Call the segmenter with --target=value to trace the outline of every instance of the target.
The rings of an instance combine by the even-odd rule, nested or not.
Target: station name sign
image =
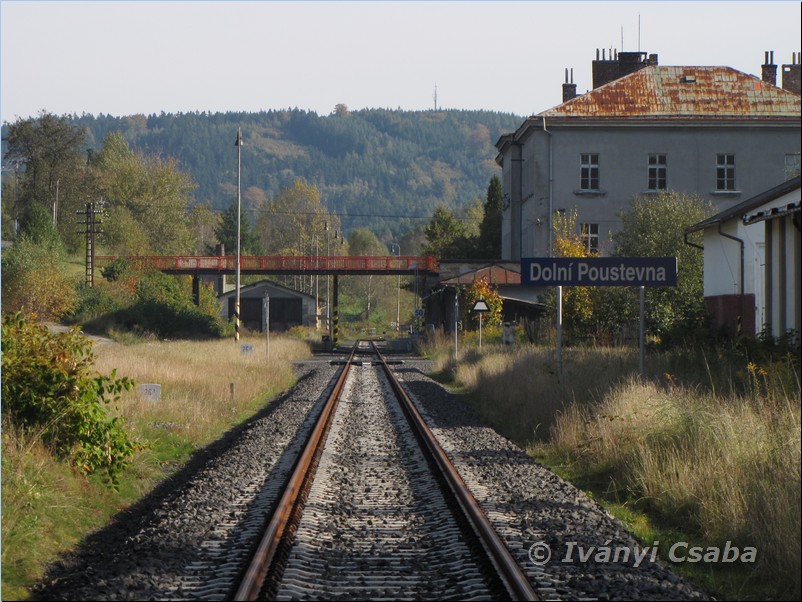
[[[677,257],[593,257],[591,258],[521,258],[521,285],[526,286],[677,286]]]

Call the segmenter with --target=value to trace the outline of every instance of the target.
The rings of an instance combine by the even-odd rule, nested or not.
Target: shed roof
[[[520,284],[521,280],[520,273],[503,267],[498,265],[492,265],[464,273],[450,279],[442,281],[442,284],[451,285],[458,285],[471,284],[477,280],[486,279],[489,284],[493,285],[516,284]]]
[[[240,286],[240,293],[241,295],[267,288],[273,289],[285,297],[305,297],[314,300],[314,296],[284,286],[268,279],[264,279],[247,285]],[[233,296],[237,293],[235,288],[219,295],[221,299],[225,297]]]
[[[684,233],[688,234],[714,226],[720,223],[726,222],[734,218],[740,219],[745,215],[778,198],[795,190],[801,189],[801,176],[796,177],[786,181],[772,188],[687,228]]]

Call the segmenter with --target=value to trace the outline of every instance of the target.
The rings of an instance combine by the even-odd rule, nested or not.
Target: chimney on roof
[[[567,67],[565,70],[565,82],[562,86],[562,101],[566,102],[576,97],[577,93],[576,91],[577,87],[573,80],[573,68],[571,68],[570,73],[570,84],[569,81],[569,72]]]
[[[593,85],[594,89],[648,66],[657,65],[657,54],[648,55],[644,52],[619,52],[611,50],[607,59],[603,48],[601,54],[597,48],[596,57],[592,64]]]
[[[800,95],[800,58],[802,58],[802,53],[796,52],[792,54],[792,63],[782,65],[782,88],[787,91]]]
[[[776,87],[777,71],[777,66],[774,62],[773,51],[766,51],[765,54],[764,63],[762,66],[762,81],[770,84]]]

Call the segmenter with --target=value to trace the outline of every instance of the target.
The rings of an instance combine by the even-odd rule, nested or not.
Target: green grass
[[[79,479],[70,468],[54,461],[42,447],[17,434],[8,433],[5,427],[3,434],[3,459],[2,504],[3,508],[2,551],[3,600],[28,598],[28,587],[42,575],[43,567],[57,555],[74,545],[89,531],[106,523],[116,508],[134,499],[125,496],[137,495],[136,487],[130,483],[124,491],[112,492],[98,479]]]

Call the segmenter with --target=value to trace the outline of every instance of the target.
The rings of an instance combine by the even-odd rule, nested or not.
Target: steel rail
[[[401,401],[402,408],[409,418],[411,424],[423,442],[447,483],[466,518],[473,529],[512,600],[539,600],[540,598],[532,587],[517,561],[513,558],[507,547],[502,541],[454,465],[440,445],[407,393],[389,367],[384,357],[373,342],[372,344],[395,392]]]
[[[233,600],[257,600],[263,587],[269,569],[293,512],[301,501],[301,493],[307,481],[315,476],[311,468],[318,451],[322,449],[353,359],[357,349],[358,342],[352,350],[348,360],[345,364],[301,455],[297,461],[283,494],[274,512],[251,562],[242,579]]]

